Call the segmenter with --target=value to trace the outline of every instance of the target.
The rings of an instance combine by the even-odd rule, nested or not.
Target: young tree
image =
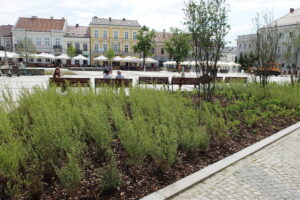
[[[111,62],[112,58],[113,58],[115,57],[115,53],[113,49],[110,48],[106,53],[106,57],[107,57],[111,65],[112,65],[112,60]]]
[[[145,71],[145,61],[146,57],[150,56],[154,53],[153,52],[155,36],[156,35],[154,30],[152,30],[150,31],[148,27],[144,26],[139,30],[137,37],[137,41],[138,40],[137,44],[133,46],[133,49],[135,53],[140,53],[142,54],[143,62],[143,67]]]
[[[300,26],[296,26],[294,30],[291,32],[290,33],[288,40],[284,44],[286,51],[284,54],[284,56],[288,62],[288,63],[290,70],[290,76],[292,85],[294,85],[295,82],[300,82],[300,78],[298,72],[299,71],[298,62],[300,54]]]
[[[71,56],[71,58],[76,56],[76,50],[73,45],[72,42],[67,49],[67,54],[70,58]]]
[[[272,69],[276,66],[276,62],[278,58],[278,53],[280,34],[277,25],[274,21],[272,15],[273,14],[265,13],[257,13],[257,16],[253,20],[255,35],[251,41],[253,50],[256,60],[255,64],[257,67],[256,74],[258,75],[260,84],[264,87],[269,83],[270,76],[273,75]]]
[[[17,44],[16,45],[16,51],[21,57],[25,58],[26,65],[28,62],[29,53],[30,54],[36,53],[36,48],[32,41],[29,38],[25,37]]]
[[[226,0],[189,0],[186,4],[186,8],[184,9],[185,17],[185,23],[191,35],[193,40],[195,61],[196,65],[196,74],[198,78],[202,77],[207,81],[202,81],[201,85],[203,86],[204,98],[210,101],[214,92],[215,84],[215,80],[217,73],[217,63],[221,56],[221,53],[224,48],[225,44],[225,37],[228,33],[230,27],[227,22],[228,18],[228,10]],[[200,86],[199,88],[199,95],[200,93]]]
[[[184,59],[188,57],[189,52],[191,49],[191,39],[189,35],[185,33],[184,33],[177,28],[174,29],[171,29],[172,34],[173,33],[172,37],[168,40],[166,41],[164,45],[167,52],[169,53],[170,57],[171,58],[172,58],[176,61],[176,65],[179,72],[179,63],[183,61],[184,61]]]
[[[254,52],[246,53],[242,53],[241,51],[238,61],[238,63],[241,64],[243,70],[248,70],[250,68],[255,66],[256,59],[254,54],[252,53]]]

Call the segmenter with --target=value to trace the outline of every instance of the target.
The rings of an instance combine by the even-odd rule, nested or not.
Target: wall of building
[[[79,45],[79,54],[81,54],[88,58],[90,60],[90,38],[71,37],[65,37],[63,47],[65,55],[67,52],[68,44],[72,44],[74,48],[76,47],[76,43],[80,44]],[[87,49],[85,51],[83,45],[85,44],[87,45]],[[90,62],[90,61],[88,61],[88,65]]]
[[[104,55],[105,53],[104,45],[107,45],[107,50],[111,48],[114,49],[114,45],[118,45],[119,47],[118,51],[117,52],[115,48],[115,54],[118,55],[124,56],[129,55],[133,55],[137,56],[133,51],[133,46],[137,44],[137,39],[133,39],[133,33],[139,34],[138,33],[138,32],[140,28],[136,27],[111,26],[91,25],[90,24],[91,36],[91,48],[92,60],[92,64],[94,64],[93,59],[94,58],[100,55]],[[107,38],[103,38],[103,33],[106,29],[107,33]],[[118,33],[118,37],[116,40],[114,37],[114,32],[117,31]],[[128,32],[128,39],[125,39],[125,32]],[[128,45],[128,52],[125,52],[125,45]],[[98,31],[98,38],[96,34],[95,36],[95,31]],[[95,46],[98,45],[98,51],[96,51]]]

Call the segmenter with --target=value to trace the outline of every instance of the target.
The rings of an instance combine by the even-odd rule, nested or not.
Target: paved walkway
[[[281,200],[285,199],[290,200],[300,200],[300,128],[298,130],[285,137],[256,153],[240,161],[207,179],[203,182],[196,185],[173,198],[173,200],[219,200],[229,200],[233,199],[242,200],[252,199],[267,200]]]

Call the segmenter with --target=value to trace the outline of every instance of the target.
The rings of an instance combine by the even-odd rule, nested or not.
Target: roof
[[[28,31],[43,31],[59,30],[63,30],[65,22],[65,19],[52,19],[38,18],[34,17],[28,18],[20,17],[17,22],[15,28],[16,29],[24,29]]]
[[[235,47],[225,47],[222,52],[223,53],[229,53],[236,54],[237,48]]]
[[[86,38],[90,37],[90,28],[87,26],[79,26],[75,25],[77,26],[69,26],[67,27],[67,31],[65,35],[67,37],[73,37]]]
[[[11,25],[1,25],[0,28],[0,36],[5,37],[12,37],[12,30],[13,26]]]
[[[137,20],[128,20],[124,18],[122,19],[103,18],[93,17],[92,20],[91,24],[96,25],[104,25],[119,26],[136,27],[140,27],[140,26]]]
[[[173,34],[168,32],[156,32],[156,36],[155,41],[157,43],[162,43],[171,38]]]
[[[292,12],[290,12],[282,17],[276,20],[275,21],[276,25],[278,26],[282,26],[291,25],[300,24],[300,8],[299,8],[297,9],[296,9]]]

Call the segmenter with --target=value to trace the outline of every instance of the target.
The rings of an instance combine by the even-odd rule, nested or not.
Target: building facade
[[[67,29],[66,33],[64,37],[64,41],[63,45],[64,53],[68,53],[67,52],[68,47],[72,44],[73,46],[76,50],[76,55],[77,55],[81,54],[89,59],[87,63],[86,64],[90,65],[90,27],[86,26],[79,26],[79,24],[76,24],[76,26],[68,26]]]
[[[0,27],[0,51],[11,51],[13,50],[12,39],[12,30],[13,26],[11,25],[3,25],[1,26]]]
[[[291,8],[289,13],[278,19],[273,22],[272,24],[276,25],[280,38],[279,37],[278,56],[277,63],[279,63],[283,71],[288,70],[289,64],[286,58],[285,57],[285,52],[287,52],[286,44],[294,34],[299,34],[300,32],[300,8],[296,9]],[[239,57],[241,53],[249,53],[254,50],[253,49],[253,38],[256,36],[252,34],[248,35],[242,35],[238,36],[237,41],[237,54]],[[299,68],[300,66],[300,58],[299,58],[297,64]]]
[[[22,39],[27,38],[32,41],[36,48],[36,51],[39,53],[43,52],[58,55],[66,51],[63,48],[64,40],[64,36],[66,32],[67,28],[67,23],[64,18],[60,19],[54,19],[52,16],[50,19],[40,18],[36,17],[35,15],[29,18],[20,17],[15,25],[12,30],[13,40],[13,50],[15,51],[16,46]]]
[[[155,43],[154,55],[153,56],[155,60],[159,61],[160,65],[164,62],[165,62],[170,60],[170,56],[166,50],[165,51],[164,44],[165,42],[172,37],[172,33],[166,32],[164,29],[163,32],[156,32]]]
[[[137,42],[137,34],[141,27],[137,20],[128,20],[124,18],[122,19],[103,18],[93,17],[92,21],[90,24],[90,33],[91,39],[90,43],[91,55],[91,63],[94,64],[94,58],[100,55],[104,55],[108,49],[113,49],[116,55],[123,56],[130,55],[134,55],[133,47]]]
[[[220,61],[225,62],[237,62],[237,48],[235,47],[225,47],[222,52],[222,54],[220,60]]]

